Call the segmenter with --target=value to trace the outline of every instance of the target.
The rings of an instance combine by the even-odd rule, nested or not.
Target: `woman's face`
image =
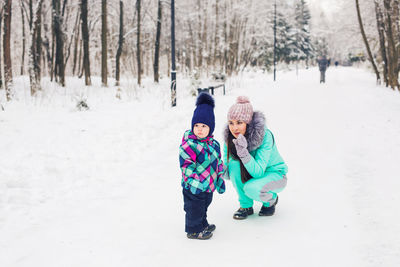
[[[239,135],[240,134],[244,135],[246,131],[247,124],[244,122],[240,120],[229,120],[228,125],[229,125],[229,129],[232,134],[236,139]]]
[[[203,138],[207,137],[210,131],[210,127],[205,124],[201,123],[196,123],[193,128],[193,131],[195,135],[199,138]]]

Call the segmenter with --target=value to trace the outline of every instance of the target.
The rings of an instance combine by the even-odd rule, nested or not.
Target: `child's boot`
[[[209,232],[205,230],[201,231],[203,232],[195,233],[188,233],[187,236],[189,239],[193,239],[206,240],[211,238],[213,234],[212,232]]]

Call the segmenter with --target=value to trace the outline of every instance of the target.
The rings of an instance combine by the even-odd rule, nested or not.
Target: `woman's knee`
[[[286,186],[287,184],[287,180],[286,176],[281,176],[281,178],[279,179],[273,180],[266,178],[257,179],[251,180],[246,183],[243,188],[245,194],[253,199],[259,199],[264,195],[268,195],[272,193],[278,193],[282,191]]]
[[[261,187],[256,183],[255,183],[251,180],[244,184],[243,190],[247,196],[253,199],[257,200],[260,193]]]

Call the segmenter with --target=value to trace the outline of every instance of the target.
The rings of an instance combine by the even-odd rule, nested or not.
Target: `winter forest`
[[[399,8],[397,1],[386,0],[364,1],[337,1],[331,6],[323,6],[324,2],[299,0],[243,1],[230,0],[216,1],[175,1],[175,14],[176,72],[188,76],[209,75],[213,73],[223,73],[229,77],[250,68],[258,68],[270,72],[275,62],[282,68],[300,64],[307,67],[315,65],[317,56],[325,55],[333,61],[346,65],[368,61],[378,80],[393,88],[398,88],[398,45],[400,41]],[[136,1],[98,0],[77,1],[59,0],[4,0],[1,5],[0,16],[2,36],[0,88],[6,90],[6,101],[12,100],[13,77],[29,75],[32,96],[42,89],[41,80],[44,76],[61,86],[66,86],[66,77],[78,77],[82,79],[82,85],[91,86],[91,76],[101,76],[102,86],[118,84],[121,76],[135,77],[139,86],[143,77],[150,77],[157,83],[160,77],[169,76],[171,71],[171,2],[159,0]]]
[[[400,266],[399,195],[400,122],[399,66],[400,50],[400,0],[0,0],[0,267],[90,267],[154,267],[165,266],[222,267],[265,266],[358,267]],[[181,146],[193,123],[199,89],[212,92],[215,106],[206,105],[213,132],[196,144],[207,149],[219,143],[222,170],[229,170],[229,143],[239,156],[234,139],[227,139],[230,129],[229,110],[240,101],[266,117],[258,128],[272,136],[272,147],[287,167],[287,174],[278,173],[288,181],[272,206],[267,207],[260,201],[242,207],[235,183],[224,175],[225,193],[214,191],[207,213],[207,221],[215,226],[208,240],[195,240],[201,233],[186,233],[186,215],[182,185]],[[251,164],[256,161],[249,151],[245,132],[239,148]],[[234,216],[243,207],[244,220],[236,220]],[[242,176],[245,165],[236,162]],[[260,216],[261,211],[270,210],[270,216]],[[269,163],[261,152],[255,156]],[[321,62],[326,62],[325,71],[321,71]]]

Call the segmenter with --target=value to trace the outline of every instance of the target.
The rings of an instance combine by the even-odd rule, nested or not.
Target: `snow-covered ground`
[[[243,221],[232,220],[232,214],[239,207],[232,184],[227,181],[227,192],[221,196],[216,193],[208,214],[209,221],[218,225],[213,238],[207,241],[187,240],[184,231],[184,215],[178,164],[178,148],[184,130],[189,127],[195,100],[188,92],[189,80],[178,80],[178,107],[169,108],[169,80],[165,79],[157,87],[147,80],[143,89],[135,89],[129,80],[130,89],[121,91],[121,100],[115,98],[115,88],[96,87],[81,90],[81,80],[70,80],[68,89],[53,88],[45,81],[46,93],[34,100],[29,99],[27,79],[16,79],[16,101],[3,104],[5,111],[0,111],[0,267],[48,267],[201,266],[400,266],[399,190],[400,186],[400,94],[387,88],[375,86],[374,75],[363,70],[331,67],[327,72],[327,84],[319,84],[319,74],[316,68],[294,72],[279,72],[275,84],[270,75],[249,72],[227,81],[227,95],[216,92],[216,139],[223,143],[222,130],[225,124],[227,111],[238,95],[248,95],[255,108],[266,113],[268,127],[274,132],[279,150],[289,166],[288,187],[281,193],[276,215],[267,218],[254,215]],[[71,99],[73,95],[87,97],[90,111],[75,111]]]

